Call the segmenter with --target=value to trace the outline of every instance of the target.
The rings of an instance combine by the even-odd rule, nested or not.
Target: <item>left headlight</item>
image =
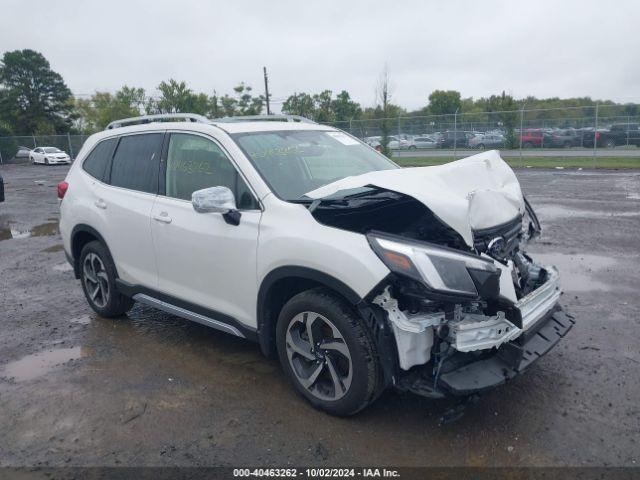
[[[393,272],[410,277],[424,284],[432,290],[445,294],[452,295],[494,297],[498,295],[500,271],[490,259],[452,249],[423,242],[414,242],[403,238],[376,232],[372,232],[367,235],[370,244],[374,251],[388,268]]]

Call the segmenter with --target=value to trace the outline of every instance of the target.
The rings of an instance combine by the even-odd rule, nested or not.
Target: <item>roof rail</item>
[[[171,114],[162,114],[146,115],[122,119],[113,121],[107,125],[106,130],[122,127],[129,125],[152,123],[180,119],[187,121],[201,123],[211,123],[211,120],[204,116],[198,114],[186,113],[175,113]]]
[[[313,123],[317,123],[307,118],[296,115],[275,114],[273,115],[259,115],[237,116],[233,116],[214,119],[212,122],[217,123],[253,122],[254,121],[279,121],[290,122]]]

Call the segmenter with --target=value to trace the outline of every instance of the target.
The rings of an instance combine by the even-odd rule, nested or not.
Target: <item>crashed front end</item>
[[[525,243],[541,231],[534,212],[522,195],[514,173],[494,151],[436,168],[435,172],[419,169],[386,175],[376,173],[369,178],[351,179],[329,192],[311,192],[310,196],[321,197],[309,207],[315,218],[325,224],[365,234],[372,249],[391,272],[366,298],[360,309],[374,331],[387,380],[398,388],[435,398],[451,395],[467,395],[499,385],[519,374],[548,351],[567,333],[574,323],[558,304],[561,293],[559,274],[555,267],[537,264],[524,250]],[[431,185],[438,194],[422,193]],[[445,185],[455,181],[456,185],[447,193]],[[453,206],[447,210],[447,200]]]
[[[525,370],[532,362],[549,351],[572,327],[574,321],[557,305],[561,292],[558,271],[553,267],[539,265],[519,249],[519,242],[514,242],[510,251],[497,251],[494,244],[482,251],[469,253],[421,242],[409,242],[404,238],[372,231],[368,236],[372,247],[393,273],[386,280],[371,301],[385,312],[396,343],[399,372],[396,379],[396,386],[427,396],[466,395],[499,385]]]

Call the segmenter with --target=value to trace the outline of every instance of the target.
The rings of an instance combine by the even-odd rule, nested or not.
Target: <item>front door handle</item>
[[[94,202],[95,206],[101,209],[106,209],[107,207],[107,206],[106,202],[102,199],[99,199]]]
[[[154,214],[153,219],[159,222],[168,224],[172,222],[172,218],[170,217],[169,217],[168,213],[163,211],[159,215],[155,215]]]

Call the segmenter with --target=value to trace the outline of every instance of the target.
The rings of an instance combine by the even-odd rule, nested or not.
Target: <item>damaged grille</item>
[[[503,224],[488,228],[475,230],[473,231],[474,239],[474,246],[479,253],[487,253],[493,256],[497,255],[504,258],[510,255],[518,246],[522,229],[522,217],[518,216],[511,221]],[[491,252],[488,252],[488,247],[493,244]],[[498,247],[497,252],[493,247]],[[494,242],[497,239],[503,240]]]

